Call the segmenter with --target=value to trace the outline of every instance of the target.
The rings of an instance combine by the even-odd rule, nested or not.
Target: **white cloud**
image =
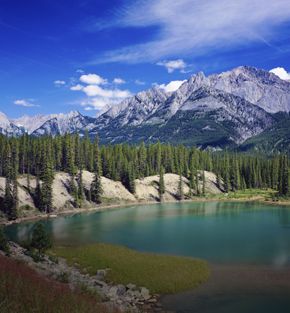
[[[184,71],[187,66],[187,65],[182,59],[178,59],[176,60],[162,61],[157,63],[157,65],[162,66],[163,66],[167,69],[168,73],[171,73],[175,71],[176,70],[180,70],[181,72],[185,72]]]
[[[283,67],[279,67],[275,68],[269,71],[272,73],[273,73],[281,79],[284,80],[290,81],[290,73],[286,71]]]
[[[14,104],[19,106],[26,107],[37,107],[38,105],[37,106],[34,102],[33,104],[33,99],[25,100],[27,99],[18,99],[14,101]]]
[[[127,82],[121,78],[114,78],[113,83],[116,84],[121,85],[119,84],[124,84]]]
[[[136,0],[125,6],[121,7],[112,21],[107,21],[102,27],[149,27],[154,26],[156,30],[152,35],[153,39],[144,43],[125,47],[118,50],[109,51],[97,59],[94,63],[111,62],[124,62],[133,63],[153,61],[175,56],[199,56],[210,51],[232,47],[241,46],[251,42],[264,42],[277,38],[278,28],[285,22],[290,20],[290,0],[282,0],[269,1],[261,0],[177,0]]]
[[[99,86],[95,85],[89,85],[85,87],[84,86],[82,90],[87,96],[92,97],[98,96],[106,98],[125,98],[130,96],[131,94],[130,92],[126,90],[114,89],[105,89]]]
[[[135,84],[138,85],[144,85],[147,83],[141,80],[137,79],[136,81],[135,79]]]
[[[83,83],[91,85],[102,85],[107,83],[107,80],[96,74],[83,74],[85,75],[81,75],[80,80]]]
[[[55,86],[58,87],[64,86],[66,83],[64,80],[55,80],[54,83]]]
[[[107,80],[95,74],[91,74],[87,75],[82,75],[79,80],[83,83],[88,84],[86,85],[77,84],[69,88],[73,91],[81,91],[88,97],[80,101],[80,105],[84,107],[86,111],[87,110],[93,110],[103,111],[113,105],[119,103],[126,98],[133,96],[129,90],[122,90],[118,88],[112,88],[100,86],[108,82]]]
[[[85,87],[83,85],[79,84],[73,86],[72,87],[71,85],[70,90],[75,91],[80,91]]]
[[[159,89],[160,88],[166,91],[167,92],[171,92],[175,91],[185,82],[187,81],[185,80],[174,80],[169,83],[170,84],[164,85],[166,84],[159,85]]]

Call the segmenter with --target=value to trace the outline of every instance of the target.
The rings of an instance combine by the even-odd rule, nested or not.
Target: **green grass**
[[[226,194],[222,193],[217,195],[212,194],[207,194],[206,197],[208,199],[229,200],[248,200],[260,198],[261,199],[267,200],[271,200],[276,193],[278,193],[274,190],[270,189],[244,189],[246,190],[241,190],[234,192],[230,192]]]
[[[276,192],[271,189],[244,189],[246,190],[242,190],[235,192],[231,192],[228,194],[228,198],[241,199],[245,199],[259,197],[267,198],[272,196],[272,195]]]
[[[147,287],[151,293],[169,294],[191,289],[196,287],[207,280],[209,275],[209,269],[208,264],[204,261],[190,258],[162,255],[147,253],[141,253],[124,247],[101,243],[79,247],[55,247],[52,252],[58,256],[65,258],[70,265],[77,264],[84,271],[94,276],[98,269],[111,268],[107,276],[108,281],[125,284],[132,283],[141,286]]]

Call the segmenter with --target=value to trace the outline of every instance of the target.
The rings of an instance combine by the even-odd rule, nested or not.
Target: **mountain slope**
[[[244,142],[239,148],[240,151],[259,151],[268,154],[280,152],[285,152],[290,153],[290,116],[287,114],[283,114],[279,113],[278,116],[276,114],[277,122],[275,124],[258,135],[251,138]]]
[[[276,121],[271,114],[239,97],[210,88],[202,87],[191,94],[175,114],[164,123],[149,123],[146,120],[143,124],[136,126],[126,126],[120,129],[108,126],[99,131],[100,137],[104,143],[113,142],[124,142],[134,143],[142,141],[151,142],[162,141],[160,142],[182,143],[188,145],[197,145],[203,148],[208,146],[216,148],[222,148],[229,145],[234,145],[242,142],[248,138],[260,133]],[[156,115],[152,115],[157,121]]]
[[[50,115],[50,119],[49,119],[42,125],[38,128],[34,130],[31,134],[35,136],[50,135],[54,136],[58,135],[62,135],[68,133],[84,133],[86,130],[89,131],[95,127],[95,123],[96,119],[91,117],[85,116],[76,111],[72,111],[71,113],[65,114]]]
[[[9,120],[7,116],[4,113],[0,112],[0,134],[6,135],[9,136],[19,136],[23,134],[25,132],[23,128],[17,126]]]

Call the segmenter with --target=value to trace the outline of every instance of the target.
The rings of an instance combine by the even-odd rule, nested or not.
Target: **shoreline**
[[[257,197],[241,198],[216,198],[198,197],[190,199],[171,201],[165,201],[161,202],[157,201],[141,201],[111,204],[106,204],[94,207],[86,208],[78,208],[61,211],[57,212],[53,212],[49,214],[40,214],[28,216],[18,218],[12,221],[4,220],[0,220],[0,225],[7,226],[14,224],[19,224],[23,222],[37,221],[40,220],[55,218],[62,216],[72,216],[76,214],[96,212],[102,212],[108,210],[112,210],[120,208],[125,206],[126,207],[146,205],[161,204],[165,204],[197,202],[256,202],[271,205],[286,206],[290,206],[290,200],[284,201],[273,201],[267,200],[261,196],[255,196]]]

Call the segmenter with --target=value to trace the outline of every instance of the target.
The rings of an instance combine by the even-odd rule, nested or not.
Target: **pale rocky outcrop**
[[[33,200],[26,187],[26,182],[24,186],[22,183],[27,180],[22,178],[18,180],[19,185],[18,186],[18,193],[19,207],[23,209],[29,209],[27,208],[35,209],[34,203]],[[1,177],[0,178],[0,197],[3,198],[5,193],[5,178]]]
[[[159,201],[159,175],[154,175],[156,176],[151,176],[140,179],[135,180],[136,186],[136,194],[137,199],[141,200],[152,201]],[[165,191],[164,197],[163,197],[165,201],[175,201],[178,196],[179,175],[169,173],[164,175]],[[190,191],[188,185],[189,181],[183,177],[183,186],[184,194],[186,194]]]
[[[135,179],[136,191],[135,195],[138,200],[149,201],[159,201],[159,175],[154,175],[156,176],[151,176],[140,179]],[[165,192],[163,197],[164,201],[175,201],[178,197],[179,175],[170,173],[164,174]],[[205,171],[205,192],[212,194],[218,194],[222,192],[216,185],[216,181],[217,179],[215,174],[211,172]],[[189,186],[189,182],[187,178],[183,177],[182,179],[183,183],[183,192],[186,198],[190,191]],[[202,191],[202,173],[200,170],[199,175],[199,190]],[[193,195],[196,191],[192,191]]]
[[[135,180],[135,187],[136,191],[134,195],[127,190],[121,182],[112,180],[104,177],[101,178],[103,191],[103,198],[113,204],[121,204],[145,201],[143,202],[159,201],[159,176],[156,175]],[[71,179],[69,174],[62,172],[56,172],[52,186],[53,192],[53,208],[57,212],[74,209],[75,202],[73,196],[69,193]],[[36,178],[30,175],[30,192],[28,191],[27,180],[27,176],[20,176],[18,180],[18,190],[19,206],[23,211],[20,215],[28,215],[30,210],[32,215],[36,210],[32,196],[36,186]],[[164,175],[165,188],[164,201],[175,201],[179,199],[178,189],[179,183],[179,175],[170,173]],[[205,179],[206,183],[205,188],[206,193],[213,194],[218,194],[222,192],[216,185],[216,176],[214,173],[205,171]],[[94,177],[93,173],[87,171],[83,171],[83,181],[84,189],[88,192]],[[183,190],[185,198],[188,198],[189,190],[189,182],[187,178],[183,177]],[[5,178],[0,177],[0,198],[3,198],[5,190]],[[83,201],[83,208],[94,208],[96,205],[87,201]],[[202,172],[199,172],[199,190],[202,191]]]
[[[105,177],[102,177],[101,180],[103,191],[103,196],[104,198],[120,200],[127,201],[136,201],[136,198],[126,189],[122,183],[118,181],[114,181]],[[90,172],[86,171],[83,171],[83,179],[84,187],[88,190],[90,189],[91,185],[92,182],[94,178],[94,174]]]

